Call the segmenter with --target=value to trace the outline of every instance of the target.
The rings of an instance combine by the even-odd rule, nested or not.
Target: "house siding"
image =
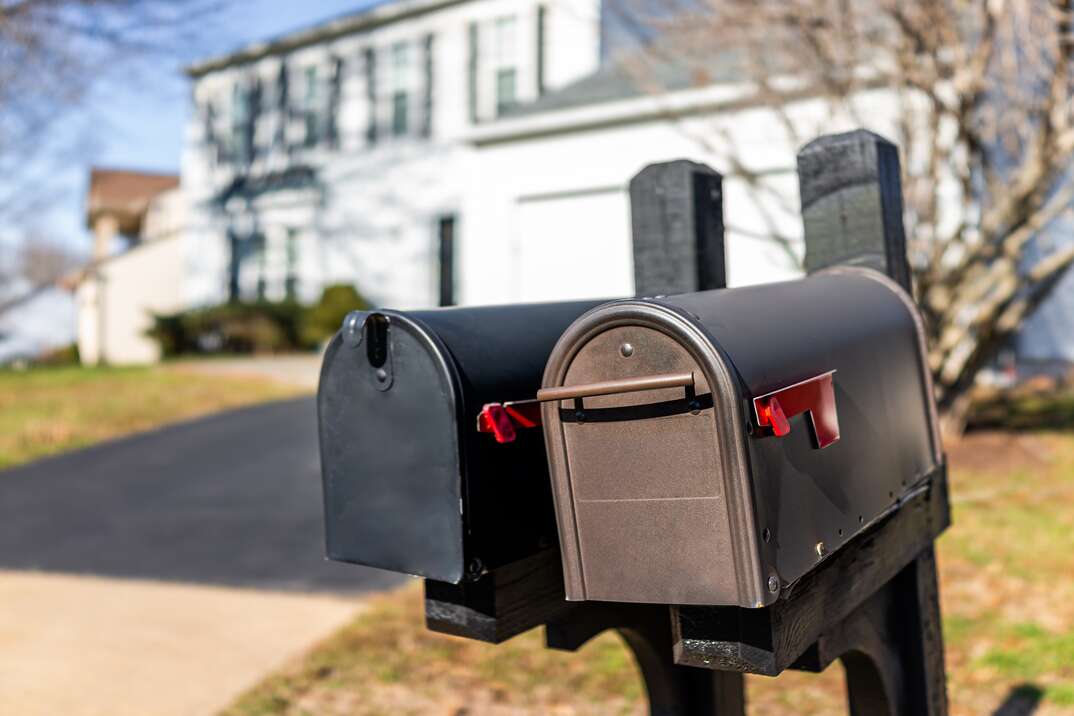
[[[471,25],[488,45],[497,18],[516,18],[518,101],[529,101],[537,96],[537,3],[527,0],[481,0],[460,3],[291,51],[209,71],[194,79],[194,116],[188,126],[181,174],[190,212],[186,233],[184,298],[187,305],[205,305],[243,297],[284,297],[290,276],[300,300],[313,302],[327,284],[349,282],[376,304],[410,307],[436,304],[440,298],[437,227],[440,216],[456,214],[465,225],[462,193],[473,149],[462,140],[473,124],[495,119],[493,70],[486,56],[470,57]],[[548,13],[547,23],[558,26],[562,41],[545,71],[548,86],[559,86],[595,71],[598,61],[598,0],[588,0]],[[392,109],[401,91],[406,91],[406,133],[393,134],[402,116]],[[311,113],[311,102],[333,108],[320,127]],[[297,260],[287,261],[287,235],[297,235]],[[308,87],[311,75],[322,84],[315,91]],[[471,95],[476,103],[476,117],[471,116]]]

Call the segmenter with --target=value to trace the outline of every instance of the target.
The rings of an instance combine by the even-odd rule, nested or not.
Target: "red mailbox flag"
[[[789,418],[804,413],[809,414],[817,449],[822,449],[838,441],[840,436],[833,384],[835,370],[755,398],[753,402],[758,425],[770,428],[775,436],[782,437],[790,433]]]

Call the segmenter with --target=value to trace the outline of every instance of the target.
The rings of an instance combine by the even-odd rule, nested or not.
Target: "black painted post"
[[[798,170],[805,239],[805,268],[811,273],[833,265],[867,266],[887,274],[909,292],[911,288],[911,277],[906,251],[898,149],[894,144],[880,136],[863,129],[842,134],[822,136],[803,147],[798,154]]]
[[[898,149],[893,143],[869,131],[859,130],[843,134],[823,136],[804,146],[797,156],[806,254],[806,268],[810,273],[835,265],[864,266],[884,272],[910,293],[912,284],[902,217],[903,210]],[[946,683],[934,548],[930,545],[841,625],[820,639],[846,666],[849,705],[852,716],[889,712],[941,716],[947,713]],[[944,484],[933,484],[931,490],[945,490]]]
[[[705,165],[683,159],[644,167],[630,182],[635,288],[636,295],[663,295],[726,287],[724,232],[722,213],[722,175]],[[679,665],[674,662],[672,623],[667,607],[651,605],[622,606],[588,605],[568,618],[549,624],[548,639],[550,647],[572,650],[605,629],[616,629],[635,655],[644,679],[652,716],[746,716],[744,675]]]
[[[635,292],[638,296],[665,295],[726,287],[726,273],[722,210],[722,176],[706,165],[686,160],[676,160],[647,166],[632,179],[629,186],[632,222]]]

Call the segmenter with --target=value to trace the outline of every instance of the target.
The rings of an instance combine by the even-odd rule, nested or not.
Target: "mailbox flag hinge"
[[[770,429],[775,436],[782,437],[790,433],[789,418],[806,412],[809,416],[817,449],[824,448],[840,440],[840,433],[833,386],[834,370],[755,398],[753,402],[756,421],[760,427]]]
[[[477,429],[479,433],[492,433],[498,443],[512,443],[517,437],[517,428],[533,428],[541,426],[540,402],[535,400],[527,400],[501,403],[492,403],[484,405],[478,416]]]

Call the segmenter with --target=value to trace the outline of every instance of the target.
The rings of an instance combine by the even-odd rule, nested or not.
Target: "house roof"
[[[471,0],[370,0],[362,10],[266,40],[250,44],[238,50],[192,64],[186,68],[186,74],[194,79],[228,67],[253,61],[267,56],[281,54],[340,37],[466,2]]]
[[[547,94],[533,102],[520,105],[505,113],[505,117],[519,117],[633,98],[736,82],[742,79],[741,54],[731,50],[712,54],[696,62],[684,57],[681,53],[655,43],[635,50],[606,63],[594,73],[560,89]]]
[[[136,234],[151,200],[163,192],[179,186],[179,177],[173,174],[154,173],[124,170],[92,168],[87,199],[87,226],[92,227],[97,217],[103,214],[113,214],[119,222],[121,233]]]

